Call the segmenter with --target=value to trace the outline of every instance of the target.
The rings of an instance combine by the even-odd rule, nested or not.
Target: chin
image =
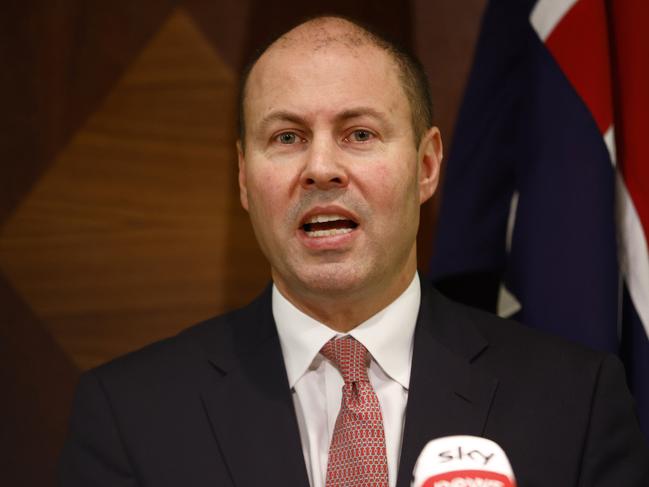
[[[299,279],[304,287],[315,293],[320,293],[333,295],[338,294],[347,294],[364,288],[369,279],[367,274],[356,269],[351,269],[347,266],[328,265],[323,266],[303,272]]]

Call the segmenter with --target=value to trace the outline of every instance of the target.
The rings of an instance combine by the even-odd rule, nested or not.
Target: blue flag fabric
[[[649,344],[641,326],[622,328],[620,305],[624,291],[618,271],[615,214],[615,170],[595,120],[529,22],[535,0],[492,0],[486,9],[472,69],[457,124],[442,187],[442,197],[431,264],[431,277],[434,283],[453,298],[472,304],[484,302],[484,296],[492,297],[489,308],[495,311],[498,287],[503,285],[522,306],[513,317],[525,324],[596,349],[622,354],[626,358],[631,390],[646,408],[640,411],[642,424],[649,439],[649,380]],[[643,358],[630,365],[631,355]]]

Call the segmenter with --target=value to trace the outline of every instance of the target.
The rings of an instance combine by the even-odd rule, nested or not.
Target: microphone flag
[[[500,446],[494,442],[485,438],[472,436],[459,435],[445,437],[432,440],[424,447],[416,463],[413,473],[412,487],[516,487],[513,471],[506,455]]]
[[[649,119],[645,116],[649,103],[649,58],[646,54],[649,3],[644,0],[491,0],[487,7],[446,170],[430,275],[438,287],[452,298],[490,310],[589,347],[618,354],[623,360],[644,435],[649,439],[649,183]]]

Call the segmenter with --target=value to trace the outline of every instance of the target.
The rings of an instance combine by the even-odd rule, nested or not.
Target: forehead
[[[244,103],[247,125],[254,124],[255,119],[262,118],[269,112],[275,110],[291,110],[322,113],[348,110],[355,105],[366,106],[392,114],[405,111],[409,115],[409,104],[401,83],[398,68],[394,60],[386,51],[366,42],[354,43],[347,40],[290,40],[275,44],[263,54],[251,71],[246,87]]]

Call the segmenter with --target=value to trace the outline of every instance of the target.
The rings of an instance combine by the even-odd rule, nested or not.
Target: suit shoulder
[[[590,349],[582,345],[531,327],[516,321],[499,317],[491,313],[455,302],[439,295],[439,300],[446,316],[459,326],[473,328],[485,339],[488,344],[485,355],[497,357],[513,366],[519,366],[525,364],[542,364],[546,367],[553,363],[558,367],[579,367],[598,368],[605,359],[612,356],[607,353]]]
[[[121,380],[130,377],[152,377],[164,374],[174,376],[186,373],[188,369],[193,369],[196,365],[205,363],[211,358],[217,358],[221,361],[232,361],[241,350],[241,344],[254,343],[269,327],[259,326],[261,322],[273,319],[269,315],[270,306],[265,306],[269,299],[265,293],[248,305],[206,320],[183,330],[176,335],[152,343],[140,349],[116,358],[91,371],[101,379]]]

